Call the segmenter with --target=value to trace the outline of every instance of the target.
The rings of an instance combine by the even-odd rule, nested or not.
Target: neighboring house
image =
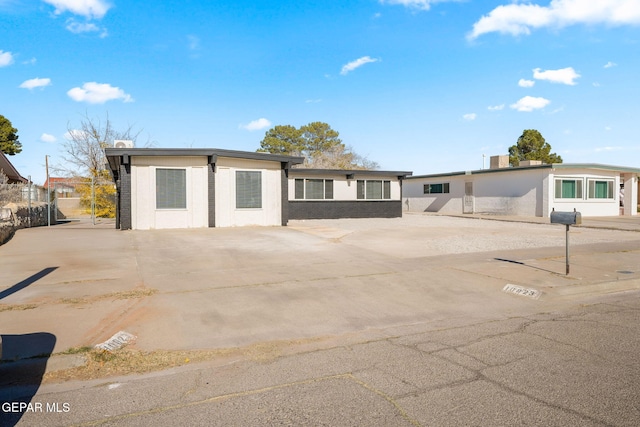
[[[76,187],[79,183],[78,179],[62,177],[49,177],[45,182],[43,186],[44,188],[54,192],[57,198],[61,198],[80,197],[79,193],[76,192]]]
[[[286,225],[288,220],[287,185],[287,175],[292,165],[303,163],[303,158],[299,157],[216,149],[107,148],[105,151],[109,168],[117,187],[116,229],[145,229],[223,227],[251,225],[271,226],[276,225]]]
[[[294,219],[325,219],[348,218],[389,218],[402,216],[402,181],[412,172],[365,170],[337,170],[296,168],[291,170],[289,174],[289,218]]]
[[[494,156],[491,169],[416,176],[407,178],[404,183],[403,194],[403,208],[411,212],[436,212],[450,214],[477,213],[507,215],[549,217],[551,211],[579,211],[584,216],[602,216],[637,215],[638,195],[638,179],[640,169],[597,164],[541,164],[535,161],[522,162],[519,167],[505,167],[504,156]],[[620,187],[624,189],[623,207],[620,207]]]
[[[0,150],[0,170],[7,176],[8,180],[7,184],[25,183],[29,181],[20,175],[19,173],[11,163],[6,155]]]

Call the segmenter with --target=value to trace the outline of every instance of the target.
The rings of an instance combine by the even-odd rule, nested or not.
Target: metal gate
[[[106,218],[113,218],[115,214],[115,187],[113,182],[104,180],[88,178],[63,178],[54,182],[51,191],[51,197],[53,197],[54,217],[56,222],[75,221],[90,222],[94,225]]]

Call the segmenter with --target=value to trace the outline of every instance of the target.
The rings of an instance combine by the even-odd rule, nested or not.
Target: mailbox
[[[576,211],[568,212],[552,211],[550,214],[550,223],[554,224],[573,225],[581,225],[581,213]]]

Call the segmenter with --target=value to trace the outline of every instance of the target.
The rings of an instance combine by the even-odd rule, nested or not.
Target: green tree
[[[305,142],[302,136],[302,131],[290,125],[278,125],[267,131],[264,138],[260,143],[261,147],[258,151],[261,152],[265,152],[274,154],[291,155],[297,156],[301,155],[305,147]]]
[[[523,131],[522,135],[518,138],[517,143],[509,148],[509,161],[511,166],[518,166],[521,160],[540,160],[544,163],[548,164],[557,163],[562,163],[562,158],[555,153],[551,153],[551,146],[545,140],[539,131],[532,129],[528,129]]]
[[[84,177],[78,178],[81,183],[76,186],[76,190],[80,195],[80,202],[86,213],[92,213],[92,199],[94,202],[94,208],[95,216],[99,218],[115,218],[115,210],[116,188],[111,179],[108,171],[102,169],[93,179]]]
[[[22,145],[19,141],[19,138],[17,134],[18,131],[7,118],[0,114],[0,151],[7,155],[14,155],[20,153],[22,150]]]
[[[289,125],[277,126],[267,131],[264,138],[261,142],[259,152],[264,152],[305,157],[304,167],[311,168],[334,169],[378,169],[378,164],[356,153],[349,147],[345,146],[339,136],[339,132],[331,128],[327,123],[319,122],[313,122],[298,128]]]

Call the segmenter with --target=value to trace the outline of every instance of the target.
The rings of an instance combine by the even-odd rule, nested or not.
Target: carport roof
[[[484,174],[495,173],[504,173],[535,169],[589,169],[613,171],[624,173],[636,173],[640,174],[640,169],[631,167],[618,166],[593,163],[556,163],[552,164],[547,164],[524,166],[475,170],[469,171],[459,171],[455,172],[421,175],[412,176],[406,179],[442,178],[455,176]]]
[[[217,157],[238,158],[244,159],[269,161],[285,163],[290,167],[296,164],[300,164],[304,162],[304,158],[291,156],[266,153],[241,151],[211,148],[106,148],[105,151],[109,167],[115,179],[117,179],[120,164],[129,164],[129,158],[136,156],[207,156],[209,163],[215,163]]]

